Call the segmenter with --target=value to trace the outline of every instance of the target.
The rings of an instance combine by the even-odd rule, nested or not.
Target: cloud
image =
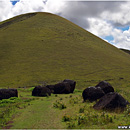
[[[13,3],[9,0],[5,0],[7,1],[0,1],[0,21],[3,21],[4,20],[15,16],[18,15],[31,12],[44,12],[45,5],[44,1],[45,3],[45,0],[30,0],[32,1],[26,0],[19,0],[19,2],[18,2],[14,5],[11,4]]]
[[[33,2],[28,1],[24,0],[17,2],[14,6],[12,10],[12,14],[14,15],[18,15],[22,13],[35,12],[39,11],[40,12],[44,11],[44,7],[45,5],[43,1],[41,0],[36,0],[38,1],[33,0]]]
[[[130,49],[130,27],[129,29],[125,31],[117,30],[119,29],[114,29],[113,36],[114,36],[114,40],[110,42],[112,43],[119,48],[121,48]]]
[[[130,2],[122,2],[122,4],[120,4],[120,10],[119,10],[115,12],[108,11],[104,11],[101,16],[103,19],[106,19],[110,21],[115,25],[113,26],[120,26],[129,25],[130,23],[130,18],[129,20],[130,16],[130,7],[129,9],[130,5]]]
[[[0,21],[2,21],[10,17],[9,14],[12,9],[13,5],[11,4],[10,0],[5,0],[7,1],[0,1]]]
[[[66,2],[65,1],[57,0],[47,0],[47,2],[46,2],[44,11],[47,12],[58,14],[60,14],[62,11],[63,10],[66,8]]]
[[[107,40],[105,41],[109,42],[114,45],[119,48],[130,49],[130,27],[128,30],[124,30],[124,31],[120,29],[115,28],[113,25],[106,21],[99,19],[94,18],[90,18],[88,19],[90,26],[88,30],[89,31],[94,34],[105,40],[104,38],[107,37],[111,38],[110,39],[109,41]],[[115,40],[110,40],[113,39]]]
[[[89,31],[96,35],[100,37],[105,37],[111,35],[112,35],[113,28],[111,24],[110,23],[106,23],[108,22],[97,18],[88,18],[88,21],[90,25],[88,31]]]
[[[89,18],[99,18],[103,17],[100,15],[105,11],[111,12],[111,13],[120,11],[120,6],[122,2],[105,2],[101,1],[103,2],[91,1],[93,2],[87,1],[80,2],[74,1],[76,2],[66,2],[66,6],[61,10],[61,15],[66,18],[75,23],[84,28],[89,28],[89,24],[87,20]]]

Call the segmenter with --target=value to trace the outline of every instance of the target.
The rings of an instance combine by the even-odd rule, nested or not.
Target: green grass
[[[115,87],[129,87],[130,82],[130,66],[130,56],[124,52],[95,36],[85,30],[65,19],[55,15],[47,13],[37,13],[31,16],[29,14],[18,16],[8,20],[0,23],[0,27],[4,23],[10,22],[10,24],[0,28],[0,88],[13,87],[15,88],[20,87],[29,86],[33,86],[44,83],[48,84],[52,84],[67,78],[76,80],[79,88],[84,88],[89,85],[95,84],[101,80],[106,80],[113,79],[111,82],[115,84],[121,76],[125,79],[122,80],[123,86],[120,85]]]
[[[102,110],[98,111],[93,109],[93,105],[97,102],[90,103],[89,101],[83,103],[82,95],[82,91],[77,89],[75,91],[73,94],[60,94],[56,95],[52,94],[52,96],[48,97],[35,97],[31,96],[31,93],[30,88],[26,88],[26,90],[22,87],[19,91],[19,92],[22,97],[18,98],[20,99],[14,98],[15,102],[15,103],[8,104],[7,101],[5,106],[1,107],[0,108],[1,109],[0,114],[1,115],[3,111],[6,113],[4,117],[5,118],[0,118],[1,119],[5,121],[3,124],[0,121],[0,128],[21,129],[66,129],[70,128],[77,129],[117,129],[118,125],[130,125],[130,106],[126,108],[127,109],[123,112],[122,112],[118,109],[114,111],[108,111]],[[59,104],[64,104],[65,108],[61,108]],[[10,107],[10,111],[4,111],[5,109],[9,108],[9,107],[6,106],[10,106]],[[6,125],[5,125],[8,121],[12,122]],[[58,107],[55,107],[54,103],[58,105]],[[128,94],[124,93],[124,97]],[[14,99],[7,99],[8,101]],[[130,101],[128,97],[127,99],[129,101]]]
[[[4,99],[0,101],[0,128],[2,128],[7,125],[7,124],[10,120],[15,113],[16,115],[16,110],[19,109],[23,109],[27,107],[29,104],[30,106],[30,102],[36,99],[32,98],[27,98],[25,99],[23,98],[12,97],[8,99]]]
[[[16,116],[16,118],[12,121],[15,122],[11,125],[13,125],[12,129],[40,129],[40,128],[42,129],[47,128],[45,129],[53,128],[51,129],[59,128],[63,128],[62,124],[60,120],[60,118],[59,118],[61,113],[57,112],[56,110],[52,108],[52,104],[51,103],[52,99],[47,98],[43,99],[35,100],[30,106],[25,109],[21,110]]]

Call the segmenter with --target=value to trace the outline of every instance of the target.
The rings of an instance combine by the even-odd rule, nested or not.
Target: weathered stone
[[[71,92],[71,88],[69,84],[70,83],[64,82],[56,84],[54,86],[54,94],[69,94]]]
[[[18,93],[17,89],[0,89],[0,100],[5,99],[7,99],[13,97],[18,97]]]
[[[51,90],[50,89],[46,87],[37,86],[33,89],[32,94],[32,96],[41,96],[42,97],[51,96]]]
[[[70,87],[71,87],[70,92],[73,93],[76,85],[76,81],[68,79],[66,79],[62,82],[66,82],[69,83]]]
[[[111,84],[105,81],[102,81],[98,83],[95,87],[100,87],[105,93],[106,94],[110,92],[114,92],[114,89],[111,85]]]
[[[119,94],[115,92],[112,92],[108,93],[99,100],[93,107],[95,109],[99,109],[97,110],[103,109],[107,109],[112,110],[116,108],[125,108],[127,104],[128,104],[130,103],[126,100]]]
[[[91,102],[95,101],[105,95],[105,93],[100,89],[102,88],[96,87],[89,87],[87,88],[83,91],[82,96],[84,100],[84,101],[89,100]]]
[[[50,89],[52,94],[53,92],[54,94],[54,85],[47,85],[46,87]]]

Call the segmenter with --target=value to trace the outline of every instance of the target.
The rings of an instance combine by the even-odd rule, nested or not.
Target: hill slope
[[[121,50],[129,54],[130,54],[130,50],[122,49],[121,47],[120,51]]]
[[[130,72],[130,56],[124,52],[111,45],[76,25],[65,19],[55,15],[47,13],[34,13],[30,14],[27,14],[15,17],[6,21],[0,23],[0,87],[5,87],[9,86],[14,87],[32,85],[39,84],[43,82],[47,82],[51,83],[57,81],[65,79],[63,78],[73,79],[79,81],[99,80],[119,78],[122,77],[126,79],[126,80],[130,78],[129,74]]]

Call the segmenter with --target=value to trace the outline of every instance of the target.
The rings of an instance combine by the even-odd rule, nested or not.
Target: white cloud
[[[48,12],[58,14],[64,10],[65,6],[65,4],[66,2],[59,0],[46,0],[48,1],[44,0],[19,0],[19,2],[18,2],[13,6],[10,1],[11,0],[8,0],[4,1],[0,1],[0,21],[2,21],[12,17],[18,15],[26,13],[35,12]]]
[[[9,14],[12,9],[13,6],[12,5],[10,2],[10,0],[5,0],[7,1],[0,1],[0,21],[2,21],[10,17]]]
[[[106,37],[107,36],[112,36],[114,40],[112,41],[109,42],[119,48],[121,48],[130,49],[130,28],[127,30],[123,31],[119,29],[114,28],[111,24],[106,22],[106,21],[99,19],[89,18],[91,19],[88,19],[90,26],[89,30],[87,30],[98,36],[102,38]]]
[[[58,14],[62,12],[62,9],[63,11],[66,6],[66,2],[65,1],[57,0],[48,0],[46,3],[44,11],[47,12]]]
[[[21,0],[18,2],[13,6],[10,1],[11,0],[7,0],[5,1],[0,1],[0,21],[3,21],[4,20],[12,17],[18,15],[31,12],[43,12],[45,7],[45,3],[43,2],[46,0],[30,0],[32,1],[25,0]]]
[[[88,18],[90,19],[88,19],[90,26],[88,27],[91,27],[87,30],[98,36],[102,38],[103,38],[107,36],[112,36],[114,40],[112,41],[109,42],[117,47],[120,48],[130,49],[130,28],[127,30],[123,31],[119,29],[115,28],[109,23],[108,22],[101,19]],[[108,41],[104,39],[104,40],[108,42]]]
[[[120,10],[115,12],[112,12],[108,10],[104,11],[101,15],[102,20],[103,19],[106,19],[110,21],[116,25],[118,26],[121,25],[126,25],[130,24],[130,2],[125,2],[119,5],[120,6]]]
[[[44,7],[45,5],[42,0],[36,0],[38,1],[33,0],[32,2],[24,0],[17,2],[13,8],[12,10],[12,14],[14,15],[18,15],[22,13],[35,12],[40,11],[44,11]]]
[[[112,25],[103,20],[96,18],[88,18],[89,26],[89,27],[88,31],[92,32],[94,34],[100,37],[103,37],[108,36],[112,34],[113,27],[111,26]]]
[[[116,29],[114,29],[113,36],[114,36],[114,40],[110,42],[112,43],[119,48],[121,48],[130,49],[130,27],[129,30],[123,31]]]

